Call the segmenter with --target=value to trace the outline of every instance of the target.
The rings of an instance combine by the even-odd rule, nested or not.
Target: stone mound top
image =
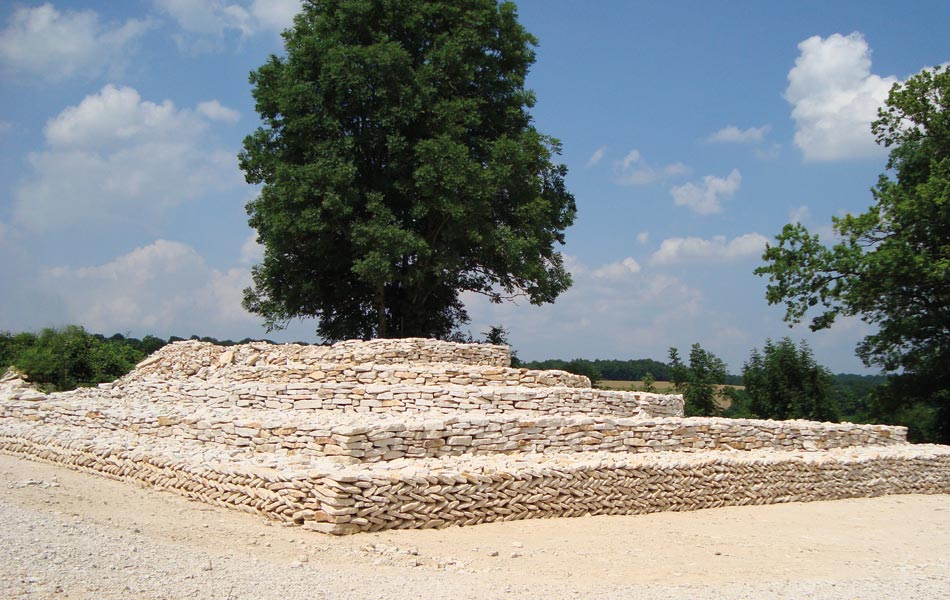
[[[16,368],[11,366],[0,377],[0,383],[10,384],[15,382],[19,382],[25,384],[27,379],[26,375],[21,372]]]
[[[194,340],[168,344],[143,361],[124,379],[133,380],[150,377],[182,378],[187,377],[206,378],[224,369],[226,373],[233,367],[318,367],[324,364],[362,365],[368,363],[379,365],[427,365],[438,363],[491,367],[511,367],[509,347],[489,344],[465,344],[420,338],[365,340],[345,340],[329,346],[258,342],[228,346],[222,346]]]
[[[252,512],[326,533],[344,534],[395,528],[437,527],[536,517],[619,514],[900,493],[950,493],[950,447],[908,445],[905,428],[881,425],[684,417],[682,396],[591,389],[588,379],[560,371],[511,369],[507,347],[409,339],[342,342],[329,347],[256,343],[225,347],[194,341],[170,344],[141,363],[132,373],[112,383],[47,396],[14,374],[0,379],[0,451],[63,464],[76,469],[162,488],[205,502]]]

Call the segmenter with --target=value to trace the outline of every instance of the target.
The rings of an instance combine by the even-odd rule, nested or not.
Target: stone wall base
[[[574,458],[563,455],[528,455],[513,457],[457,457],[416,461],[412,464],[280,470],[239,463],[207,463],[156,454],[142,448],[97,447],[93,441],[60,442],[37,431],[25,434],[0,433],[0,452],[40,460],[125,481],[133,481],[218,506],[250,512],[330,534],[343,534],[399,528],[430,528],[518,519],[693,510],[723,506],[823,500],[911,493],[950,493],[950,446],[905,445],[806,452],[745,451],[621,456],[593,453]]]

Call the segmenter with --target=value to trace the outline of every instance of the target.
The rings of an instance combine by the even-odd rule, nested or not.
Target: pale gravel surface
[[[206,599],[435,598],[629,598],[806,598],[950,598],[950,495],[906,496],[632,516],[522,521],[434,531],[396,531],[336,538],[266,523],[262,518],[190,502],[179,497],[42,463],[0,455],[0,598],[199,598]]]

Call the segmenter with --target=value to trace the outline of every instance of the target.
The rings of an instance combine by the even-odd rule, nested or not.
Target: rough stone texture
[[[318,462],[265,466],[221,452],[190,451],[185,444],[176,456],[160,446],[145,450],[121,436],[111,436],[106,450],[101,439],[63,440],[63,431],[41,427],[9,430],[0,436],[0,451],[34,457],[123,480],[140,482],[216,505],[258,513],[325,533],[346,534],[395,528],[426,528],[528,518],[613,514],[635,514],[667,510],[690,510],[720,506],[834,499],[900,493],[950,493],[950,448],[943,446],[898,446],[794,453],[757,451],[692,454],[665,453],[630,457],[593,453],[576,458],[526,454],[519,457],[463,457],[347,468]]]
[[[129,375],[111,384],[46,396],[11,373],[0,380],[0,451],[41,459],[116,478],[149,484],[214,504],[257,513],[326,533],[343,534],[394,528],[426,528],[535,517],[618,514],[901,493],[950,493],[950,447],[908,445],[904,427],[809,422],[683,418],[680,396],[591,390],[586,379],[559,371],[508,369],[506,348],[419,340],[379,340],[371,342],[346,342],[329,347],[253,344],[224,348],[194,341],[170,345],[143,362]]]
[[[137,368],[134,376],[140,378],[158,374],[177,377],[204,377],[207,373],[230,366],[264,366],[338,364],[361,365],[369,362],[378,365],[428,365],[442,363],[471,366],[510,367],[510,353],[507,346],[484,344],[465,344],[418,338],[384,339],[366,341],[350,340],[339,342],[331,346],[288,344],[253,343],[227,347],[199,341],[183,341],[165,347],[142,362]]]
[[[675,395],[559,387],[483,386],[441,385],[399,385],[348,383],[255,383],[193,380],[178,382],[162,381],[130,382],[111,392],[114,398],[134,396],[147,401],[171,397],[177,401],[212,406],[263,409],[286,409],[346,413],[449,413],[476,410],[489,414],[496,413],[569,414],[609,415],[621,417],[682,415],[683,399]],[[76,392],[75,396],[100,397],[102,393],[86,389]]]
[[[172,404],[129,404],[85,398],[42,402],[12,400],[0,405],[0,416],[43,424],[64,425],[92,430],[127,430],[142,435],[211,442],[245,448],[262,453],[298,453],[313,456],[346,456],[363,463],[406,457],[434,457],[468,454],[497,454],[607,451],[626,453],[752,449],[815,450],[839,447],[901,444],[906,442],[906,430],[902,427],[786,421],[702,418],[671,418],[645,419],[574,416],[489,415],[473,414],[413,416],[402,419],[372,415],[333,415],[318,422],[293,410],[269,410],[262,419],[261,411]]]

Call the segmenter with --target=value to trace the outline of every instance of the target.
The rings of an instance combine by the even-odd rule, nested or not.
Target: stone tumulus
[[[618,514],[907,493],[950,493],[950,447],[907,444],[905,427],[684,417],[681,396],[591,389],[589,379],[561,371],[536,371],[512,368],[507,347],[409,339],[341,342],[332,346],[252,344],[227,347],[192,341],[167,345],[117,382],[63,393],[41,394],[12,373],[0,381],[0,451],[168,490],[199,501],[255,513],[320,532],[343,534],[398,528],[426,528],[528,518]]]

